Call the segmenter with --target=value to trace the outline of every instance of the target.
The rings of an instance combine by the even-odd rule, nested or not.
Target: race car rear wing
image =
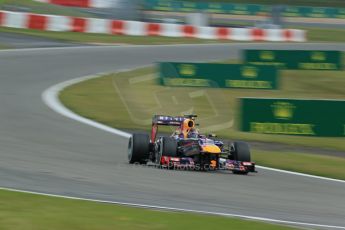
[[[154,143],[157,135],[158,130],[158,126],[181,126],[185,118],[184,116],[174,116],[158,115],[154,115],[152,119],[151,139],[151,143]]]
[[[169,126],[180,126],[182,122],[187,118],[183,116],[172,116],[158,115],[154,115],[152,119],[152,124],[162,125]]]
[[[158,130],[158,126],[181,126],[183,123],[185,119],[189,119],[194,120],[197,116],[198,115],[190,114],[192,115],[176,116],[157,115],[153,115],[152,122],[151,139],[151,143],[154,143],[155,141]]]

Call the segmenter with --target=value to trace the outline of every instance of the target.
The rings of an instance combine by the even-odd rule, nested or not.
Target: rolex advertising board
[[[164,11],[187,12],[204,12],[218,14],[248,15],[266,15],[272,12],[272,5],[256,4],[228,3],[210,1],[183,1],[179,0],[175,1],[171,0],[144,0],[142,6],[145,10]],[[287,17],[298,17],[321,18],[345,18],[345,8],[325,7],[294,6],[287,7],[282,7],[282,16]]]
[[[345,101],[333,100],[324,100],[280,99],[254,98],[241,98],[241,130],[254,133],[277,134],[302,135],[311,136],[336,136],[338,137],[345,136]]]
[[[340,51],[322,51],[300,50],[245,50],[243,59],[244,63],[248,64],[261,65],[273,65],[285,69],[312,70],[342,70],[342,60]]]
[[[229,64],[190,63],[179,63],[166,62],[162,63],[159,63],[160,83],[166,86],[185,86],[227,88],[239,88],[262,89],[276,89],[278,86],[278,71],[276,67],[272,66],[257,66],[251,65]]]

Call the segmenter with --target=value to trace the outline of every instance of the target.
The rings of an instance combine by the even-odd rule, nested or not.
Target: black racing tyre
[[[150,140],[149,135],[145,134],[141,134],[135,133],[130,137],[129,141],[128,146],[128,160],[130,164],[137,163],[144,163],[147,158],[148,160],[149,154],[149,150]]]
[[[235,142],[233,143],[234,151],[232,152],[232,156],[233,160],[240,161],[249,162],[251,161],[251,157],[249,145],[245,142]]]
[[[177,141],[174,139],[170,137],[162,137],[160,147],[160,155],[163,156],[176,157],[177,155]]]

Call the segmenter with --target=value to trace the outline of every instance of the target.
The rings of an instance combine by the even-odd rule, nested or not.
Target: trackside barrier
[[[217,14],[242,15],[251,15],[262,16],[270,14],[272,11],[272,5],[254,4],[232,3],[227,3],[224,1],[223,3],[210,0],[206,1],[201,1],[167,0],[143,0],[143,8],[146,10],[156,11],[177,12],[181,12],[185,13],[192,12],[203,12]],[[345,7],[320,7],[298,6],[291,6],[282,8],[282,15],[285,17],[296,17],[319,18],[332,18],[345,19]]]
[[[249,50],[244,50],[243,57],[243,62],[247,64],[260,65],[273,65],[283,69],[313,70],[343,70],[342,61],[342,52],[338,51],[316,50],[265,50],[251,49]]]
[[[161,84],[167,86],[174,86],[203,87],[226,88],[264,89],[268,90],[276,89],[280,86],[278,84],[279,72],[277,68],[273,66],[256,66],[252,65],[230,64],[206,63],[188,63],[166,62],[162,62],[158,64]]]
[[[36,1],[46,3],[59,5],[66,6],[75,7],[94,8],[108,8],[112,6],[110,0],[34,0]]]
[[[241,124],[241,131],[251,132],[255,133],[274,134],[296,135],[313,136],[345,137],[345,100],[303,99],[267,98],[240,98],[242,119]]]
[[[211,27],[199,27],[190,25],[186,25],[162,23],[150,23],[135,21],[112,20],[91,18],[85,18],[64,16],[46,15],[18,12],[4,11],[0,11],[0,26],[5,27],[29,29],[34,29],[46,31],[67,31],[87,33],[99,33],[124,35],[147,36],[185,37],[189,38],[212,39],[246,41],[281,41],[302,42],[306,41],[306,34],[304,30],[286,29],[269,29],[247,28],[233,28]]]
[[[202,12],[218,14],[245,15],[251,15],[262,16],[270,14],[272,10],[272,6],[268,5],[254,4],[228,3],[216,3],[210,0],[208,1],[198,1],[190,2],[192,1],[154,0],[142,0],[142,6],[144,10],[176,12],[181,12],[185,13],[192,12]],[[320,18],[328,18],[345,19],[345,8],[327,7],[319,7],[297,6],[291,6],[284,8],[282,13],[284,17],[297,17]],[[34,0],[36,1],[65,6],[95,8],[105,8],[114,7],[114,3],[116,6],[116,1],[106,0]]]

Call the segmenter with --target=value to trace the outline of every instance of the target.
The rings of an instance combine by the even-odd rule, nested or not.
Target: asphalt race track
[[[127,165],[127,139],[97,129],[64,117],[48,108],[41,100],[41,93],[52,85],[74,78],[97,73],[115,71],[151,64],[156,61],[196,61],[234,58],[239,57],[239,50],[247,47],[266,48],[322,49],[345,50],[345,44],[255,44],[235,43],[222,45],[140,46],[116,47],[77,47],[0,51],[0,187],[4,187],[85,198],[134,203],[228,213],[324,225],[331,225],[345,228],[345,183],[317,179],[260,169],[260,173],[247,176],[219,173],[203,173],[179,171],[169,171],[150,168],[134,167]]]

